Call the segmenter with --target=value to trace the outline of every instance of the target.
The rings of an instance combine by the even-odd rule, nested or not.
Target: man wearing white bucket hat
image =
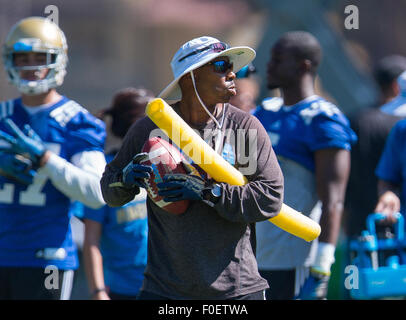
[[[224,183],[217,183],[192,162],[200,175],[167,174],[158,186],[159,192],[166,202],[189,200],[189,207],[182,215],[174,215],[164,210],[148,198],[147,203],[149,228],[148,259],[143,286],[139,298],[144,300],[173,299],[264,299],[264,291],[268,286],[267,281],[259,275],[255,255],[255,222],[266,220],[278,214],[282,205],[283,177],[268,136],[262,126],[256,118],[230,105],[228,101],[236,92],[234,84],[235,73],[254,59],[255,51],[248,47],[229,47],[215,38],[209,37],[200,37],[185,43],[175,54],[171,64],[175,79],[160,93],[160,97],[168,101],[178,101],[171,105],[175,111],[191,127],[199,132],[206,142],[229,162],[246,175],[249,182],[243,186],[234,186]],[[152,168],[138,163],[133,158],[139,159],[142,146],[158,127],[146,116],[131,127],[125,138],[122,146],[114,160],[107,165],[101,181],[102,191],[107,204],[118,207],[131,200],[143,186],[143,178],[148,178]],[[238,131],[244,150],[235,140]],[[250,166],[250,161],[256,165]]]

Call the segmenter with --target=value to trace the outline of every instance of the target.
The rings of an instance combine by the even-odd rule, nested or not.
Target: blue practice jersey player
[[[351,145],[356,141],[356,136],[349,126],[349,121],[336,106],[314,93],[314,82],[317,67],[321,59],[321,49],[317,40],[310,33],[298,31],[285,34],[276,43],[272,49],[272,57],[268,67],[268,88],[273,89],[280,88],[283,98],[269,98],[264,100],[254,113],[261,122],[267,131],[283,172],[285,185],[284,198],[285,203],[320,223],[322,231],[318,240],[308,243],[266,222],[257,223],[257,259],[261,275],[269,281],[270,289],[267,293],[268,299],[291,299],[298,297],[305,299],[325,299],[327,295],[327,286],[339,231],[346,185],[349,174]]]
[[[406,212],[406,127],[406,120],[400,120],[392,129],[386,142],[385,147],[375,172],[378,179],[378,193],[379,197],[375,212],[383,213],[387,215],[387,220],[392,223],[396,222],[396,213],[401,212],[404,216]]]
[[[144,272],[147,262],[147,242],[148,234],[147,211],[147,194],[145,189],[141,189],[134,199],[121,207],[111,207],[106,205],[99,209],[83,208],[83,218],[85,225],[85,236],[83,248],[85,265],[88,283],[92,300],[123,300],[136,299],[144,279]],[[129,88],[120,89],[113,97],[111,107],[99,113],[102,120],[110,119],[108,129],[110,141],[117,142],[106,145],[107,154],[106,158],[107,164],[112,161],[128,130],[132,124],[144,117],[147,104],[153,97],[152,91],[142,88]]]
[[[3,60],[10,82],[15,85],[21,94],[20,98],[2,102],[0,106],[0,244],[0,299],[69,299],[72,284],[73,272],[78,266],[77,250],[72,239],[69,209],[72,200],[78,200],[91,207],[98,208],[104,204],[101,194],[99,183],[106,162],[103,153],[105,134],[104,123],[94,117],[79,104],[58,93],[56,89],[63,81],[67,59],[67,46],[65,36],[57,25],[46,19],[38,17],[30,17],[20,21],[10,30],[3,48]]]
[[[148,232],[146,199],[147,195],[145,189],[142,189],[135,199],[121,207],[110,207],[106,205],[100,209],[97,210],[85,207],[83,216],[87,227],[89,224],[89,220],[100,224],[101,233],[99,246],[103,262],[103,266],[104,284],[99,285],[95,282],[99,281],[94,274],[92,293],[94,299],[101,291],[105,291],[111,299],[135,299],[141,288],[144,277],[144,271],[147,261],[147,240]],[[106,155],[107,163],[113,159],[113,154]],[[86,234],[85,245],[87,249],[88,238],[95,235],[90,235]],[[92,282],[89,278],[89,284],[92,288]],[[86,259],[93,253],[91,251]],[[89,264],[89,270],[93,267]]]
[[[267,130],[276,152],[280,158],[284,157],[292,160],[300,164],[308,170],[314,172],[315,168],[314,158],[313,154],[316,150],[328,148],[338,148],[347,150],[351,150],[351,146],[354,141],[354,136],[349,124],[348,120],[336,106],[318,95],[312,95],[291,106],[284,105],[282,98],[277,97],[264,99],[262,103],[254,113],[262,122]]]

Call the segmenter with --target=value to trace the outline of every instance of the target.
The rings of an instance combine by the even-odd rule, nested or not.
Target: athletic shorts
[[[72,289],[74,270],[60,270],[49,267],[48,268],[28,267],[0,267],[0,300],[69,300]]]
[[[309,274],[309,268],[305,267],[299,267],[299,268],[287,270],[258,270],[261,276],[268,281],[269,287],[266,291],[266,300],[293,300],[299,294],[300,290]]]

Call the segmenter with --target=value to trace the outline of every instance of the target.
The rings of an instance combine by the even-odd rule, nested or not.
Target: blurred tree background
[[[77,101],[93,113],[108,106],[114,93],[123,87],[144,86],[157,94],[173,79],[170,64],[172,56],[183,43],[197,36],[212,35],[232,45],[248,45],[257,50],[257,56],[253,63],[257,70],[260,90],[257,103],[268,95],[279,94],[267,90],[264,80],[271,46],[283,32],[294,30],[307,30],[318,38],[323,48],[323,58],[317,82],[318,93],[336,102],[341,110],[348,116],[363,108],[369,107],[378,97],[377,87],[372,75],[373,68],[380,59],[391,54],[406,55],[406,42],[403,32],[406,28],[404,16],[406,1],[392,0],[283,0],[89,0],[85,1],[73,0],[0,0],[0,43],[4,43],[8,31],[20,19],[30,16],[48,16],[44,9],[50,5],[57,6],[59,13],[59,25],[66,35],[69,48],[69,59],[68,72],[60,92]],[[5,79],[4,68],[0,68],[0,101],[17,97],[18,93]],[[345,25],[346,15],[345,8],[350,5],[357,6],[359,13],[359,29],[346,30]],[[329,294],[331,299],[339,299],[347,297],[343,293],[344,273],[337,271]],[[343,270],[342,250],[338,248],[333,271]]]
[[[0,0],[0,41],[3,42],[11,26],[22,18],[33,15],[46,16],[45,9],[48,5],[56,5],[59,11],[59,24],[67,36],[69,49],[69,59],[68,73],[61,92],[78,101],[93,112],[106,107],[115,91],[125,86],[145,86],[157,94],[173,79],[169,63],[173,54],[186,41],[199,35],[211,35],[234,45],[248,45],[257,50],[257,57],[254,63],[258,70],[259,79],[264,79],[270,48],[280,34],[289,30],[308,30],[318,37],[324,49],[324,59],[320,69],[320,79],[318,86],[320,93],[336,101],[347,115],[369,105],[376,97],[376,87],[371,75],[372,68],[379,59],[388,54],[406,52],[406,43],[403,39],[403,31],[406,23],[402,15],[406,8],[406,2],[395,0],[380,1],[376,0],[363,1],[359,0],[278,0],[90,0],[86,1],[72,0],[68,1],[56,0]],[[347,14],[343,11],[347,5],[356,5],[359,9],[360,22],[359,29],[346,30],[344,24]],[[16,96],[17,92],[4,79],[4,68],[0,69],[0,96],[2,100]],[[262,80],[259,100],[269,94]]]

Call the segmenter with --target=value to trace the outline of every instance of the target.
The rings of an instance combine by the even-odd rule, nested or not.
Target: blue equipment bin
[[[397,222],[394,226],[394,236],[382,239],[378,238],[375,227],[376,222],[385,218],[384,214],[378,213],[368,215],[366,223],[368,230],[364,230],[359,238],[350,242],[350,251],[353,256],[351,263],[357,267],[358,273],[358,286],[353,286],[350,290],[350,294],[353,299],[374,299],[406,296],[406,244],[404,234],[404,217],[399,213],[396,214]]]

